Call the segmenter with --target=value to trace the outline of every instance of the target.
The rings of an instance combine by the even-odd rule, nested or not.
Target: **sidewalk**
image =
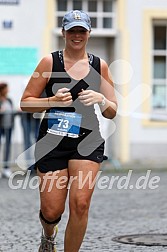
[[[92,201],[90,212],[88,229],[81,249],[81,252],[130,252],[165,252],[167,248],[159,247],[148,247],[120,244],[112,241],[113,237],[121,235],[151,233],[167,233],[167,203],[166,199],[167,177],[167,171],[154,171],[149,173],[149,178],[146,189],[136,189],[136,183],[141,176],[145,176],[147,171],[139,172],[132,172],[129,186],[133,185],[134,189],[118,189],[118,187],[123,186],[125,181],[120,182],[120,178],[128,175],[128,171],[116,172],[112,173],[103,171],[100,178],[105,176],[109,176],[109,180],[111,183],[111,176],[120,176],[109,190],[109,184],[102,180],[97,184]],[[13,190],[9,188],[7,179],[0,179],[0,212],[1,216],[0,241],[0,252],[37,252],[40,239],[41,230],[38,218],[39,203],[38,190],[33,190],[29,188],[29,181],[26,189],[21,189]],[[59,227],[59,232],[57,238],[57,246],[58,252],[63,252],[63,235],[68,213],[68,203],[66,209]],[[157,189],[149,189],[149,180],[154,176],[158,176],[161,180],[153,185],[157,185]],[[25,177],[19,176],[12,182],[15,186],[22,182]],[[106,189],[99,189],[105,185],[107,185]]]

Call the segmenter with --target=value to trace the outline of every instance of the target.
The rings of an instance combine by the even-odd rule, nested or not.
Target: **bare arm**
[[[47,98],[42,98],[40,97],[48,82],[52,71],[52,66],[53,62],[52,57],[50,54],[42,59],[38,65],[35,70],[35,74],[32,75],[24,92],[22,96],[20,106],[23,111],[34,112],[41,112],[51,107],[58,106],[69,106],[72,102],[72,98],[70,93],[69,93],[67,88],[65,88],[59,89],[55,95],[51,97]],[[44,76],[44,73],[50,73],[46,75],[48,76]],[[38,78],[35,77],[37,72]]]
[[[96,92],[93,90],[83,90],[83,91],[79,93],[79,98],[80,102],[84,104],[86,106],[90,106],[96,103],[98,103],[100,107],[102,113],[105,118],[111,119],[115,117],[117,109],[117,103],[115,94],[114,90],[114,86],[111,78],[109,75],[108,66],[105,61],[101,60],[101,77],[100,92]],[[102,102],[106,103],[102,105],[99,104],[102,104]]]
[[[114,90],[114,86],[108,66],[106,62],[102,60],[101,61],[101,82],[100,91],[102,95],[101,97],[101,101],[98,103],[101,104],[104,98],[105,104],[106,105],[102,106],[100,104],[100,108],[102,113],[104,117],[111,119],[115,117],[116,116],[117,106],[117,101]]]

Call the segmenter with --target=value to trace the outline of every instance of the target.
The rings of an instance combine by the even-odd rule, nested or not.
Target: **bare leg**
[[[91,198],[94,189],[94,185],[91,189],[90,187],[88,178],[84,185],[82,189],[79,189],[79,186],[81,186],[81,184],[79,180],[79,172],[82,173],[82,181],[85,179],[89,172],[89,174],[92,182],[94,180],[96,176],[100,166],[99,164],[92,161],[84,160],[70,160],[69,163],[69,176],[77,176],[77,179],[73,181],[71,187],[70,186],[69,199],[69,204],[70,212],[69,219],[66,230],[65,235],[65,239],[64,252],[78,252],[82,243],[86,231],[88,219],[88,214]]]
[[[50,173],[40,173],[38,169],[38,176],[39,176],[41,180],[40,187],[41,210],[44,217],[47,221],[52,222],[59,218],[64,211],[67,194],[68,174],[67,169],[63,169],[58,172]],[[53,235],[54,229],[55,224],[47,224],[40,218],[44,231],[45,235],[49,237]],[[64,179],[63,181],[62,179],[62,175]]]

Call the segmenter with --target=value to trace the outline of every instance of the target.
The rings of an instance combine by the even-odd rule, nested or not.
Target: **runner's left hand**
[[[96,92],[92,90],[81,90],[83,91],[79,93],[78,96],[79,99],[81,103],[82,103],[86,106],[90,106],[95,104],[97,103],[101,103],[103,98],[103,95],[100,93]]]

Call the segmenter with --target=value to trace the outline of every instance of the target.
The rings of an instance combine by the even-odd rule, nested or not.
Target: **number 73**
[[[58,125],[59,129],[60,127],[64,128],[68,128],[69,126],[69,120],[63,119],[58,119],[59,123]]]

